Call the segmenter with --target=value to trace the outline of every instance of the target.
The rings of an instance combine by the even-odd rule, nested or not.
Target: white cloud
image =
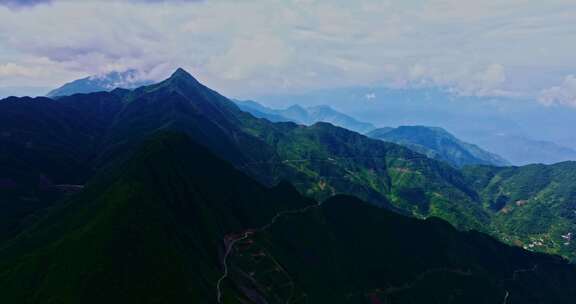
[[[576,75],[567,75],[561,85],[549,88],[542,91],[539,100],[544,104],[549,106],[554,105],[564,105],[569,106],[576,107]]]
[[[12,9],[20,9],[32,7],[43,4],[50,4],[52,0],[0,0],[0,6],[4,6],[9,8]]]
[[[493,88],[498,86],[502,84],[506,80],[506,76],[504,68],[501,64],[491,64],[483,71],[477,75],[478,79],[480,83],[483,88]]]
[[[215,0],[211,1],[157,1],[153,4],[144,4],[140,1],[58,1],[24,10],[14,10],[0,7],[0,62],[31,68],[30,61],[43,58],[42,68],[50,68],[52,74],[30,73],[31,81],[57,85],[67,76],[98,74],[114,70],[142,69],[151,77],[162,78],[178,65],[186,68],[208,84],[229,94],[246,96],[279,91],[338,86],[379,84],[443,86],[464,94],[481,95],[505,95],[519,91],[535,95],[545,87],[550,87],[549,79],[576,71],[573,55],[576,51],[576,2],[565,0],[553,0],[542,2],[523,0],[460,1],[452,0],[392,0],[388,1],[370,0],[347,1],[343,0]],[[23,77],[11,78],[7,74],[2,81],[28,85]]]
[[[406,76],[399,75],[405,81],[399,81],[403,87],[412,86],[420,87],[431,86],[439,86],[447,88],[456,93],[463,95],[488,96],[500,96],[505,91],[500,89],[507,79],[505,68],[502,64],[498,64],[494,63],[485,65],[476,63],[464,63],[450,69],[445,68],[449,64],[443,60],[437,61],[430,61],[426,64],[422,63],[418,63],[408,67],[406,70]]]
[[[0,64],[0,78],[7,77],[35,77],[42,72],[38,69],[26,67],[12,63],[7,63],[5,64]]]
[[[238,39],[232,42],[232,45],[226,53],[212,57],[207,65],[208,69],[224,78],[232,80],[244,80],[255,75],[255,73],[262,71],[270,71],[276,68],[280,68],[289,63],[292,51],[289,45],[277,37],[270,35],[259,35],[251,37]]]

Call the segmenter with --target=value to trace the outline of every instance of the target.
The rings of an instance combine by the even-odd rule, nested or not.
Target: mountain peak
[[[170,86],[185,87],[192,87],[197,88],[202,87],[201,83],[191,74],[187,71],[182,68],[178,68],[173,72],[171,76],[162,83],[172,85]]]
[[[194,78],[190,73],[183,69],[184,68],[179,67],[174,71],[170,77],[172,79],[176,78],[181,79],[194,79]]]

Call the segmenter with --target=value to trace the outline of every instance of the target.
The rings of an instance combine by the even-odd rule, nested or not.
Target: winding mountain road
[[[223,294],[222,289],[222,284],[229,275],[228,259],[235,245],[239,242],[246,239],[251,235],[255,233],[264,231],[268,229],[274,225],[278,220],[284,216],[294,214],[304,213],[313,208],[317,208],[321,206],[322,202],[302,208],[293,210],[288,210],[279,212],[265,225],[257,229],[253,229],[243,232],[238,236],[227,241],[226,236],[224,238],[224,242],[226,249],[225,253],[222,259],[222,265],[224,270],[222,275],[217,282],[217,303],[222,303]]]

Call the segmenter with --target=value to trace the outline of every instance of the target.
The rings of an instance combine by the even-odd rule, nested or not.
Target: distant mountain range
[[[46,96],[51,98],[65,96],[82,93],[82,94],[104,91],[111,91],[117,88],[131,89],[146,85],[153,83],[148,80],[144,80],[140,78],[140,73],[135,70],[128,70],[123,72],[116,72],[116,71],[101,75],[90,76],[67,83],[60,87],[49,92]]]
[[[367,133],[367,136],[378,139],[399,144],[407,147],[415,151],[426,155],[431,158],[441,160],[458,167],[462,167],[468,165],[483,165],[506,166],[510,164],[507,161],[498,155],[485,151],[475,145],[464,142],[460,140],[442,128],[421,126],[403,126],[396,128],[380,128]]]
[[[566,161],[576,160],[576,150],[568,147],[562,146],[553,142],[533,139],[526,136],[509,134],[504,133],[493,136],[480,136],[476,137],[476,142],[486,148],[497,153],[507,159],[511,160],[513,164],[518,165],[539,164],[537,163],[549,164],[553,164]]]
[[[243,110],[252,114],[257,117],[267,119],[274,122],[286,121],[290,121],[301,124],[307,125],[311,125],[318,122],[325,122],[360,133],[365,133],[376,128],[370,123],[361,122],[347,115],[337,111],[326,105],[315,106],[306,108],[298,105],[293,105],[284,109],[271,109],[253,101],[245,101],[235,100],[238,106]]]
[[[475,145],[461,141],[451,134],[440,128],[421,126],[409,126],[397,128],[377,128],[371,124],[359,121],[345,114],[339,112],[325,105],[304,108],[298,105],[293,105],[285,109],[272,109],[253,101],[235,101],[241,109],[250,113],[257,117],[264,118],[273,122],[290,121],[306,125],[310,125],[319,122],[326,122],[378,139],[399,144],[438,160],[444,161],[456,167],[479,164],[501,166],[510,165],[507,161],[495,154],[487,152]]]
[[[314,106],[328,103],[356,119],[381,126],[407,126],[414,125],[437,126],[447,130],[461,140],[475,144],[504,158],[515,165],[524,165],[532,163],[554,164],[561,161],[576,160],[576,133],[572,131],[576,108],[562,107],[546,107],[533,100],[527,100],[515,98],[487,96],[469,96],[458,94],[444,88],[416,88],[412,87],[394,88],[380,86],[364,87],[354,87],[325,89],[296,94],[283,94],[256,97],[258,101],[273,107],[285,107],[297,101],[300,105]]]

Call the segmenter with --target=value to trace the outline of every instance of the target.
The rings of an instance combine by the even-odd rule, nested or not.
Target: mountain
[[[279,113],[276,113],[276,110],[266,107],[254,101],[248,100],[233,100],[237,105],[240,109],[251,114],[256,117],[266,119],[272,122],[288,122],[293,120],[283,116]]]
[[[270,189],[259,185],[226,163],[212,156],[204,147],[194,144],[184,135],[166,134],[151,139],[129,160],[95,179],[86,190],[54,208],[46,217],[0,250],[0,279],[1,301],[7,303],[49,303],[100,303],[104,301],[115,303],[180,303],[186,300],[195,303],[211,303],[215,298],[215,284],[220,274],[220,259],[222,240],[225,235],[246,229],[263,225],[276,214],[286,208],[301,208],[312,202],[300,197],[292,187],[282,184]]]
[[[576,245],[573,239],[576,232],[576,183],[576,162],[565,162],[552,165],[531,165],[520,167],[496,168],[483,166],[466,168],[464,172],[469,182],[481,196],[483,204],[495,213],[493,224],[501,239],[528,249],[564,255],[572,260],[576,259]]]
[[[505,245],[477,232],[459,232],[440,219],[417,220],[374,207],[348,196],[336,196],[320,205],[302,196],[286,182],[272,188],[263,187],[183,134],[161,133],[148,140],[126,162],[118,163],[107,173],[98,175],[85,189],[54,208],[47,215],[16,238],[0,247],[0,300],[6,303],[278,303],[294,302],[323,303],[448,303],[573,303],[575,298],[576,268],[560,258],[533,253]]]
[[[233,163],[261,182],[271,186],[284,179],[293,182],[301,192],[317,199],[322,200],[339,193],[354,194],[380,206],[403,209],[410,213],[425,215],[434,214],[454,219],[454,224],[482,228],[483,217],[472,213],[480,213],[479,206],[473,203],[474,197],[463,182],[460,173],[438,162],[433,161],[400,146],[371,139],[356,133],[324,123],[318,123],[308,127],[287,123],[272,123],[243,112],[231,101],[201,84],[184,70],[179,69],[167,80],[157,84],[136,89],[126,96],[126,106],[115,118],[106,144],[109,154],[134,147],[135,139],[141,139],[161,128],[168,128],[186,132],[196,141],[208,146],[219,156]],[[452,208],[436,208],[431,206],[448,203]],[[448,202],[443,197],[459,198]],[[444,193],[440,197],[434,193]],[[134,143],[127,142],[129,137]]]
[[[307,127],[289,123],[272,123],[243,112],[231,101],[201,84],[184,70],[179,69],[168,79],[157,84],[141,87],[131,91],[119,89],[113,91],[63,97],[55,100],[45,98],[0,100],[0,124],[8,136],[0,139],[0,144],[17,147],[30,153],[30,162],[43,163],[40,172],[49,179],[58,179],[57,184],[82,185],[92,173],[129,154],[148,136],[159,130],[175,130],[183,132],[264,184],[273,185],[282,180],[290,180],[303,193],[321,201],[335,194],[354,194],[376,205],[419,216],[435,215],[449,220],[459,227],[483,229],[486,220],[473,192],[464,184],[462,174],[448,166],[395,144],[382,142],[326,123],[318,123]],[[56,155],[68,165],[77,164],[82,170],[58,171],[57,166],[47,168],[44,159],[47,155]],[[19,157],[19,151],[13,150],[6,156],[14,159]],[[33,190],[36,185],[26,185]]]
[[[287,122],[274,123],[245,112],[227,98],[201,84],[184,70],[179,69],[169,78],[159,83],[131,90],[117,89],[112,91],[67,96],[56,99],[42,98],[10,98],[0,101],[0,186],[11,191],[0,191],[1,207],[9,211],[5,217],[11,220],[0,226],[2,238],[9,239],[20,233],[36,216],[36,211],[48,210],[57,202],[85,186],[95,173],[105,171],[128,158],[146,138],[160,131],[174,131],[181,132],[260,183],[270,187],[289,180],[300,193],[322,202],[337,194],[353,195],[371,204],[418,218],[439,217],[464,230],[473,229],[491,234],[506,242],[520,237],[515,230],[497,224],[498,213],[485,204],[481,189],[476,186],[474,176],[397,144],[380,141],[327,123],[318,123],[308,126]]]
[[[566,161],[576,160],[576,150],[550,141],[535,140],[527,136],[507,134],[498,134],[500,135],[486,137],[480,136],[476,138],[477,142],[508,159],[516,165],[524,165],[541,163],[546,164],[553,164]]]
[[[111,91],[114,89],[119,88],[130,89],[145,85],[151,84],[152,83],[148,80],[141,79],[139,72],[135,70],[127,70],[123,72],[116,72],[116,71],[101,75],[90,76],[67,83],[60,87],[49,92],[46,96],[52,98],[82,93],[83,94],[104,91]]]
[[[314,106],[305,108],[298,105],[293,105],[284,109],[271,109],[251,100],[243,101],[235,100],[236,104],[243,110],[250,113],[255,116],[260,118],[264,118],[274,122],[289,121],[300,124],[309,125],[319,122],[325,122],[360,133],[365,133],[376,128],[375,126],[369,123],[359,121],[347,115],[337,111],[329,106],[325,105]]]
[[[482,164],[500,166],[510,165],[507,161],[498,155],[485,151],[475,145],[461,141],[443,129],[439,128],[420,126],[404,126],[397,128],[376,128],[371,124],[358,121],[351,117],[336,111],[328,106],[314,106],[305,108],[298,105],[293,105],[285,109],[279,110],[271,109],[253,101],[236,101],[237,105],[243,110],[257,117],[266,119],[273,122],[292,121],[300,124],[309,125],[319,122],[327,122],[368,136],[373,138],[396,143],[407,147],[431,158],[447,162],[456,167]]]
[[[335,110],[330,107],[325,105],[308,107],[307,108],[311,121],[319,121],[332,123],[332,124],[346,128],[362,134],[374,129],[374,125],[365,122],[361,122],[349,116]]]
[[[122,107],[121,98],[115,94],[105,93],[94,93],[70,100],[60,101],[43,97],[33,98],[8,98],[0,101],[0,209],[0,241],[18,233],[25,225],[26,219],[40,209],[44,209],[66,196],[70,191],[79,188],[96,172],[96,167],[90,163],[100,146],[100,142],[114,116]]]
[[[497,155],[483,150],[475,145],[464,142],[460,140],[442,128],[421,126],[402,126],[397,128],[387,128],[377,129],[367,133],[367,136],[385,141],[392,142],[405,146],[413,150],[426,155],[431,158],[444,161],[456,167],[462,167],[468,165],[484,165],[505,166],[510,164],[501,157]]]

